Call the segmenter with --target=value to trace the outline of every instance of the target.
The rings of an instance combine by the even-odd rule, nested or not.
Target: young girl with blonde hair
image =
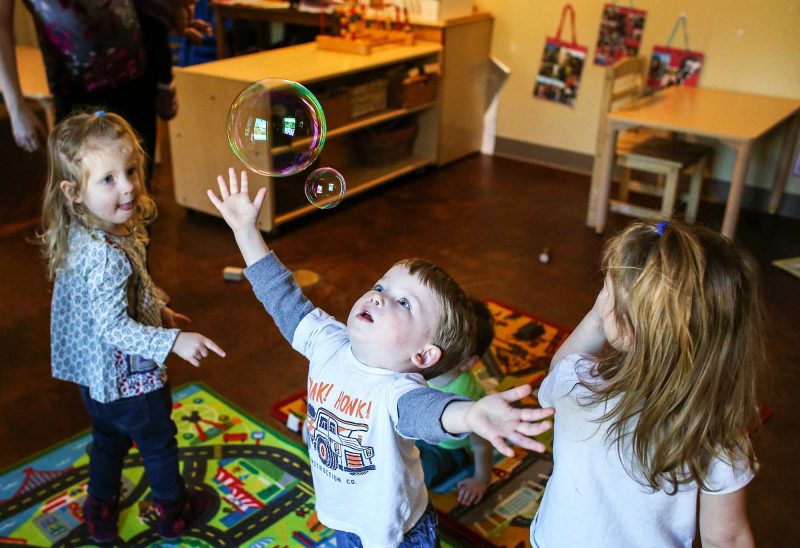
[[[43,229],[39,236],[54,285],[51,308],[51,356],[53,377],[78,384],[92,423],[88,492],[84,505],[84,514],[90,536],[99,543],[115,540],[120,506],[119,496],[123,459],[135,441],[141,455],[159,515],[157,531],[164,538],[175,539],[209,508],[211,500],[200,491],[188,492],[179,473],[175,425],[170,416],[172,405],[164,362],[171,351],[195,366],[212,351],[224,357],[224,353],[214,342],[200,334],[183,332],[176,328],[176,321],[189,319],[165,306],[164,293],[155,286],[146,268],[146,226],[156,215],[156,206],[143,184],[145,157],[137,135],[123,118],[111,113],[100,111],[72,114],[57,125],[48,139],[48,176],[43,205]]]
[[[745,487],[753,478],[757,463],[747,431],[757,423],[757,370],[765,363],[757,269],[753,260],[729,240],[705,228],[664,221],[660,224],[634,223],[606,244],[602,265],[606,281],[591,310],[555,355],[538,394],[541,405],[555,407],[554,469],[531,529],[532,546],[692,546],[698,517],[703,546],[753,546],[753,539],[746,513]]]

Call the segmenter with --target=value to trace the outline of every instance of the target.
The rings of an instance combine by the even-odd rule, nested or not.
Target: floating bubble
[[[307,178],[305,184],[305,193],[309,202],[320,209],[329,209],[339,204],[345,195],[346,189],[346,183],[344,178],[339,172],[332,168],[328,167],[324,167],[314,170]]]
[[[229,108],[227,122],[227,134],[230,146],[238,158],[252,170],[260,174],[281,177],[292,175],[305,169],[314,162],[323,149],[326,136],[326,122],[321,105],[309,90],[296,82],[277,78],[268,78],[253,83],[240,92]]]

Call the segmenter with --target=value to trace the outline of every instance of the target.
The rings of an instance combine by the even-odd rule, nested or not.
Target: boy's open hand
[[[237,181],[236,172],[232,166],[229,170],[229,184],[227,184],[222,176],[217,176],[220,192],[221,200],[210,188],[207,192],[209,199],[219,211],[227,223],[235,233],[254,227],[266,193],[266,187],[262,187],[256,195],[255,199],[250,201],[248,177],[246,170],[241,172],[241,184]]]
[[[532,408],[514,408],[510,404],[527,396],[533,391],[530,385],[522,385],[512,389],[485,397],[472,404],[467,411],[464,420],[469,429],[487,440],[503,455],[513,458],[514,452],[507,442],[537,452],[543,452],[546,448],[543,444],[530,438],[552,428],[552,421],[536,422],[555,413],[553,408],[536,409]]]

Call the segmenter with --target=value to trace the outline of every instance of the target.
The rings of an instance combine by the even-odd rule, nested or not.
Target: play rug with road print
[[[177,424],[181,469],[188,485],[214,491],[215,497],[213,516],[206,524],[192,529],[178,541],[161,541],[154,530],[155,514],[140,455],[134,449],[125,460],[121,501],[120,537],[114,545],[215,547],[230,546],[265,547],[278,546],[334,546],[333,532],[319,523],[314,510],[315,499],[305,446],[285,438],[202,385],[190,384],[173,391],[173,418]],[[86,495],[90,433],[86,432],[0,474],[0,546],[92,546],[82,516],[82,504]]]

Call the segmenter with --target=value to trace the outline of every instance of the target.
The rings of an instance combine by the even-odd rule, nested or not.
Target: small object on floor
[[[550,248],[545,246],[539,256],[539,259],[540,263],[545,264],[549,263],[550,259]]]
[[[320,276],[316,272],[308,270],[301,269],[299,270],[295,270],[293,274],[296,282],[301,288],[308,287],[316,283],[320,280]]]
[[[289,411],[287,418],[286,425],[288,429],[294,432],[300,432],[300,430],[302,423],[301,417]]]
[[[238,267],[234,267],[228,266],[223,269],[223,279],[227,281],[242,281],[244,276],[243,275],[243,268]]]

